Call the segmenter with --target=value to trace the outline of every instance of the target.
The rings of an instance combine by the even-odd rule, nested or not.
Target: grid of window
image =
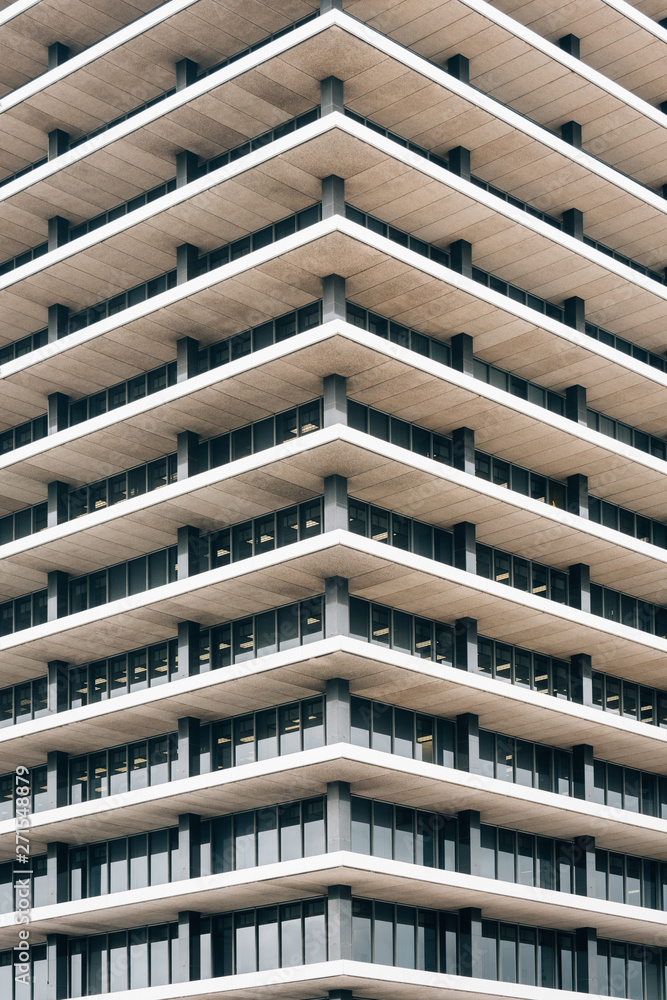
[[[47,676],[35,678],[0,690],[0,728],[32,719],[41,718],[49,713],[48,704],[48,685]]]
[[[69,997],[73,998],[131,989],[143,989],[177,982],[179,977],[178,948],[178,922],[172,922],[97,935],[92,937],[74,938],[69,941]]]
[[[353,961],[420,970],[456,974],[458,970],[458,919],[456,914],[363,899],[353,899],[352,908]]]
[[[570,662],[485,637],[478,637],[478,672],[486,674],[500,680],[530,688],[536,692],[582,703],[583,694],[580,680],[571,676]]]
[[[351,743],[355,745],[447,767],[456,767],[456,733],[455,724],[449,720],[434,717],[393,706],[356,697],[351,698]]]
[[[558,932],[522,926],[491,920],[482,920],[481,963],[480,976],[484,979],[572,991],[576,989],[575,972],[575,946],[574,935],[568,932]]]
[[[31,790],[32,804],[31,812],[36,813],[44,811],[48,808],[47,781],[47,765],[40,765],[30,769],[28,784]],[[14,774],[0,775],[0,821],[15,818],[15,800],[14,795],[16,784],[16,778]]]
[[[69,900],[72,901],[149,886],[169,883],[178,877],[178,827],[171,827],[147,833],[142,833],[80,847],[70,847],[68,854]]]
[[[299,541],[319,535],[323,531],[322,516],[322,498],[317,498],[284,509],[201,536],[199,554],[199,572],[221,567],[237,561],[256,556]]]
[[[667,608],[631,596],[606,587],[591,583],[591,612],[612,621],[662,637],[667,637]]]
[[[200,774],[208,773],[261,760],[265,760],[323,746],[325,741],[324,698],[316,697],[217,722],[203,724],[200,728]]]
[[[103,750],[69,758],[69,804],[76,804],[172,781],[172,769],[178,758],[178,738],[175,732]]]
[[[350,427],[396,445],[443,464],[452,465],[452,445],[451,438],[432,432],[424,428],[352,400],[348,400],[348,423]]]
[[[43,415],[1,432],[0,433],[0,455],[5,454],[46,437],[48,431],[46,414]]]
[[[663,691],[624,680],[620,678],[594,671],[592,676],[593,698],[593,706],[609,712],[621,715],[649,724],[667,727],[667,693]]]
[[[555,569],[492,547],[478,543],[476,547],[477,557],[477,575],[562,604],[570,604],[568,572]],[[591,613],[619,623],[663,638],[667,637],[667,608],[622,593],[610,588],[590,583]]]
[[[612,807],[667,820],[667,778],[643,771],[597,759],[594,762],[594,775],[592,797],[593,801]]]
[[[345,115],[374,131],[445,169],[450,170],[449,162],[444,158],[418,145],[354,112],[350,108],[345,108]],[[509,194],[476,176],[471,174],[470,180],[476,186],[555,228],[562,231],[563,223],[550,215]],[[636,271],[645,275],[662,284],[666,281],[661,274],[588,237],[584,237],[583,242],[616,260],[626,264]],[[665,360],[656,355],[653,356],[662,364],[656,366],[664,370]]]
[[[479,543],[476,547],[477,559],[477,574],[483,577],[562,604],[569,604],[568,583],[568,573],[520,557]]]
[[[298,966],[327,961],[327,900],[322,898],[249,910],[203,920],[201,925],[202,949],[206,957],[202,969],[202,977],[236,975],[277,968]]]
[[[49,904],[49,890],[47,872],[47,854],[30,856],[29,873],[25,877],[20,871],[14,874],[14,862],[5,862],[0,865],[0,913],[9,913],[18,908],[18,886],[15,880],[23,882],[24,877],[29,878],[31,889],[30,901],[32,908]]]
[[[425,659],[451,666],[453,662],[454,631],[452,626],[406,613],[374,602],[373,603],[354,597],[350,597],[350,634],[353,638],[371,642]]]
[[[324,854],[326,850],[325,798],[317,798],[264,807],[260,809],[201,821],[199,837],[199,863],[201,875],[222,873]]]
[[[87,485],[69,490],[67,494],[66,520],[72,520],[76,518],[171,484],[177,480],[177,453],[173,452],[160,458]]]
[[[171,546],[71,580],[69,584],[69,605],[67,613],[72,614],[130,596],[173,582],[177,579],[177,546]]]
[[[452,565],[452,536],[450,532],[379,507],[350,498],[348,502],[349,518],[348,527],[351,532],[448,565]]]
[[[289,442],[320,429],[322,425],[322,399],[319,398],[235,429],[200,443],[197,457],[197,468],[200,472],[221,466],[278,445]]]
[[[640,347],[591,323],[585,322],[585,332],[588,336],[616,349],[623,353],[662,371],[667,371],[667,361],[665,357]],[[642,271],[642,266],[633,261],[625,260],[634,270]],[[663,280],[656,273],[646,269],[649,276],[656,280]],[[598,243],[596,247],[604,252],[609,250]],[[589,243],[588,238],[584,237],[584,242]],[[622,254],[617,258],[622,260]]]
[[[204,672],[315,641],[323,637],[323,597],[319,595],[303,601],[201,630],[198,672]],[[117,696],[170,682],[178,676],[178,640],[174,638],[169,640],[82,665],[69,667],[65,681],[68,692],[66,710],[97,703]],[[48,715],[48,680],[45,676],[0,690],[0,728]]]
[[[200,256],[198,261],[197,275],[204,274],[303,229],[319,221],[322,204],[318,203],[278,222]],[[112,297],[95,304],[69,316],[66,335],[82,329],[175,287],[177,283],[177,272],[174,268]]]
[[[479,734],[479,761],[480,773],[485,776],[562,795],[572,795],[574,790],[572,775],[572,752],[521,739],[480,729]]]
[[[297,334],[314,328],[321,324],[322,308],[322,299],[313,302],[297,310],[293,310],[273,319],[201,349],[199,353],[199,373],[209,371],[269,346],[279,343]]]
[[[318,535],[322,532],[322,500],[317,498],[270,514],[201,536],[199,552],[199,572],[228,565],[233,562]],[[69,581],[68,606],[59,610],[59,617],[92,608],[174,582],[177,578],[178,546],[171,546],[94,572]],[[0,605],[0,635],[7,635],[47,621],[47,591],[43,590]]]
[[[47,996],[48,984],[47,944],[31,944],[30,950],[30,985],[26,988],[15,982],[15,951],[0,951],[0,994],[7,1000],[39,1000]]]

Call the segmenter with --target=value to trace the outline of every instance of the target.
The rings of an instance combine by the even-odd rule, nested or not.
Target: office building
[[[553,1000],[576,994],[667,1000],[667,449],[666,7],[659,2],[474,0],[175,0],[167,1],[16,0],[0,12],[0,382],[0,986],[6,1000],[50,1000],[107,994],[132,1000],[232,997],[237,1000]]]

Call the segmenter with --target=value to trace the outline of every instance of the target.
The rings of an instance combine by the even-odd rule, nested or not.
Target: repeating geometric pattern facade
[[[423,3],[356,0],[133,0],[112,6],[71,0],[16,0],[0,10],[0,993],[8,1000],[59,1000],[106,995],[153,1000],[223,997],[287,1000],[559,998],[571,994],[667,1000],[667,424],[667,235],[667,10],[658,3],[434,0]]]

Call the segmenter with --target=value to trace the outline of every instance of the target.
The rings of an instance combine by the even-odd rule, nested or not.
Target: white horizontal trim
[[[253,169],[334,129],[339,129],[469,198],[522,227],[575,254],[582,262],[588,261],[667,303],[667,288],[648,276],[588,245],[454,174],[339,112],[333,112],[239,159],[162,196],[158,199],[42,255],[0,277],[0,292],[123,233],[130,232],[135,226],[153,219],[193,198]],[[2,366],[3,375],[11,366],[11,362]],[[646,368],[654,372],[650,365],[639,362]]]
[[[97,915],[136,904],[178,899],[196,892],[209,892],[219,899],[219,913],[237,909],[228,905],[223,894],[226,889],[256,886],[262,883],[304,875],[322,876],[322,887],[331,883],[337,869],[346,868],[345,879],[349,873],[353,896],[355,892],[355,878],[362,878],[368,873],[406,881],[414,890],[416,902],[431,908],[433,904],[422,900],[419,895],[420,886],[465,889],[473,893],[486,893],[500,900],[514,901],[525,900],[538,905],[579,911],[582,921],[611,916],[619,921],[619,935],[623,923],[653,924],[667,934],[664,910],[616,903],[593,897],[535,887],[442,869],[342,850],[303,858],[237,870],[86,898],[81,900],[38,907],[31,910],[31,927],[43,921],[51,921],[88,913]],[[0,929],[14,926],[15,912],[0,915]],[[303,898],[303,887],[298,885],[298,898]],[[446,897],[440,909],[448,909]],[[313,896],[320,891],[318,886],[312,889]],[[364,896],[369,894],[364,886]]]
[[[33,814],[29,828],[36,833],[43,827],[68,821],[83,821],[132,806],[141,808],[145,815],[161,816],[168,801],[190,793],[216,789],[222,793],[225,786],[229,787],[257,778],[276,777],[299,769],[332,764],[327,780],[339,780],[334,764],[341,762],[376,768],[420,782],[436,782],[445,796],[447,785],[504,798],[509,802],[526,803],[536,806],[541,816],[547,810],[621,825],[631,837],[633,830],[651,832],[663,838],[667,832],[667,821],[569,796],[561,795],[459,770],[344,743],[337,743],[326,746],[145,788]],[[14,843],[16,826],[14,818],[0,822],[0,837]],[[165,824],[152,822],[149,827],[157,829]],[[150,812],[153,804],[157,807],[157,812]]]

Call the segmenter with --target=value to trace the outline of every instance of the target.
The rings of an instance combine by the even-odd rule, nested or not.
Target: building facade
[[[577,5],[515,0],[246,0],[15,1],[0,11],[0,423],[0,993],[8,1000],[56,1000],[112,994],[130,999],[377,1000],[560,1000],[566,993],[667,1000],[667,356],[667,173],[667,8],[658,1],[582,0]]]

